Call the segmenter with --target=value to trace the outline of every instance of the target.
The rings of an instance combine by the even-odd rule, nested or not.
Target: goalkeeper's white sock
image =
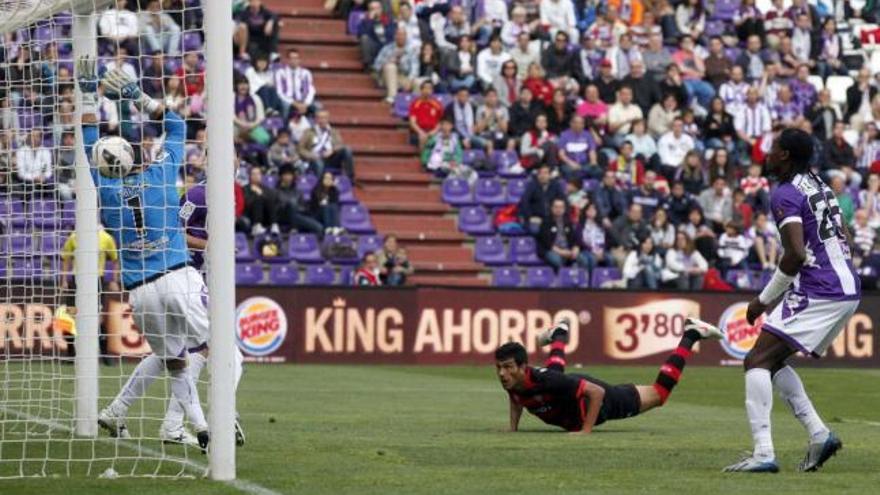
[[[823,442],[828,438],[829,430],[819,416],[807,394],[799,376],[791,366],[786,366],[774,374],[773,383],[781,398],[787,403],[795,417],[800,421],[809,434],[813,443]]]
[[[152,354],[142,359],[130,376],[125,384],[110,406],[111,411],[120,416],[124,416],[131,405],[146,392],[147,388],[163,373],[164,367],[163,360],[157,356]]]
[[[196,431],[204,431],[208,428],[204,413],[201,406],[197,390],[191,375],[187,369],[171,370],[171,386],[172,398],[180,402],[184,409],[187,417],[193,425]]]
[[[162,427],[167,431],[175,431],[182,427],[184,422],[185,412],[181,403],[172,396],[169,400],[168,406]],[[187,369],[194,383],[198,383],[202,371],[207,361],[206,355],[200,353],[188,354],[188,365]]]
[[[745,372],[745,391],[746,399],[745,403],[754,443],[753,458],[762,461],[768,461],[776,459],[772,442],[770,416],[773,401],[771,375],[769,370],[760,368],[753,368]]]
[[[237,345],[235,348],[234,363],[234,390],[237,391],[243,372],[243,355]]]

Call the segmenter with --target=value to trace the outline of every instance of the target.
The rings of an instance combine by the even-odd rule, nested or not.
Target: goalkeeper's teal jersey
[[[165,137],[163,148],[158,157],[142,172],[129,175],[123,178],[109,178],[98,174],[96,163],[92,163],[91,173],[98,190],[101,218],[106,229],[115,239],[120,251],[123,285],[129,289],[153,279],[170,270],[185,265],[189,259],[184,233],[179,218],[179,196],[177,188],[177,178],[184,158],[185,122],[174,112],[166,111],[164,119]],[[86,153],[90,160],[92,149],[99,136],[97,125],[83,125],[83,135]]]

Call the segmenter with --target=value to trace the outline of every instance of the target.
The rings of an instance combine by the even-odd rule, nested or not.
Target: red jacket
[[[235,217],[238,218],[242,216],[244,212],[245,206],[244,194],[242,187],[238,182],[234,182],[235,211]]]

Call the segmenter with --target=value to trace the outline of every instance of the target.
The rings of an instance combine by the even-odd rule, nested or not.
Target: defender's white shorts
[[[209,319],[207,307],[207,289],[200,273],[193,267],[187,266],[165,274],[156,280],[137,287],[130,292],[130,301],[135,322],[146,338],[154,354],[164,359],[184,356],[186,350],[197,348],[209,341]]]
[[[822,355],[844,327],[859,305],[859,300],[830,300],[814,299],[789,291],[765,319],[762,329],[777,336],[804,354],[818,357]]]

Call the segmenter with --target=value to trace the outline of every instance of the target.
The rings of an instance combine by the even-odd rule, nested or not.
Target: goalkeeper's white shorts
[[[205,345],[209,339],[209,319],[207,307],[207,290],[202,276],[194,267],[186,266],[168,273],[153,281],[134,288],[130,293],[130,301],[135,322],[144,335],[154,354],[164,359],[182,357],[187,349],[196,349]]]

